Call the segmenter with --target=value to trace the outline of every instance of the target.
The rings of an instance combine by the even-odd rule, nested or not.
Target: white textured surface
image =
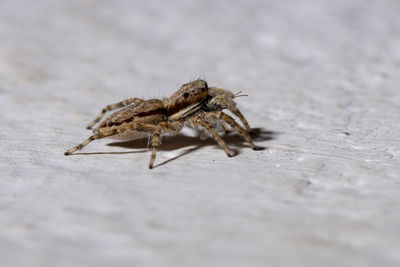
[[[178,1],[2,0],[0,4],[0,139],[0,266],[363,266],[400,266],[400,2],[387,0],[289,1]],[[165,140],[158,153],[157,164],[172,160],[151,171],[147,167],[150,155],[146,149],[147,141],[107,146],[114,141],[104,140],[90,144],[84,151],[103,153],[65,157],[62,152],[89,136],[85,126],[105,105],[129,97],[159,97],[169,95],[182,83],[200,76],[208,80],[209,84],[244,92],[250,97],[238,99],[239,105],[253,127],[263,128],[257,142],[268,149],[255,152],[242,145],[238,136],[227,136],[226,140],[241,153],[230,159],[211,141],[185,136]]]

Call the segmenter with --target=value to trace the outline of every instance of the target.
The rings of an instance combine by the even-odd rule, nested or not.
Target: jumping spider
[[[115,139],[126,140],[132,140],[152,136],[152,153],[149,168],[153,168],[157,148],[160,142],[160,135],[175,135],[179,133],[185,124],[201,131],[207,131],[217,142],[229,157],[234,155],[229,149],[214,127],[222,127],[227,130],[227,124],[241,135],[249,144],[251,148],[255,150],[259,149],[254,143],[249,134],[251,129],[247,121],[237,107],[233,99],[238,96],[229,91],[214,87],[208,87],[207,82],[200,79],[185,84],[169,98],[144,100],[136,98],[131,98],[124,101],[106,106],[95,119],[86,127],[91,130],[103,117],[107,112],[120,108],[124,108],[107,117],[97,128],[93,130],[93,135],[80,144],[65,152],[64,155],[69,155],[81,149],[93,140],[108,137]],[[245,127],[245,129],[236,122],[234,118],[223,112],[224,109],[228,109],[240,119]]]

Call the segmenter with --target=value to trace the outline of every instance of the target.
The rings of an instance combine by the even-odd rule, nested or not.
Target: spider
[[[257,150],[261,148],[255,145],[250,135],[251,129],[247,121],[240,111],[237,107],[233,99],[239,95],[226,90],[215,87],[208,87],[207,82],[200,79],[184,84],[169,98],[144,100],[136,98],[132,98],[113,104],[106,106],[100,113],[86,128],[92,129],[104,116],[108,112],[117,109],[122,108],[105,119],[97,128],[93,130],[93,135],[80,144],[63,153],[69,155],[81,149],[94,140],[108,137],[121,140],[130,140],[139,139],[152,136],[152,151],[149,168],[153,168],[156,155],[156,151],[160,142],[160,135],[177,135],[185,125],[202,131],[206,131],[216,140],[218,144],[225,152],[230,157],[234,155],[229,149],[215,128],[221,127],[227,131],[227,124],[242,136],[249,144],[252,149]],[[223,112],[224,109],[228,109],[242,121],[245,129],[236,122],[234,118]]]

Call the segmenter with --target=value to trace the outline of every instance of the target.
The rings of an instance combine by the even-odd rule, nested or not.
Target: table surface
[[[400,252],[400,5],[398,1],[325,0],[279,1],[265,0],[213,1],[179,0],[169,1],[79,0],[51,1],[5,0],[0,2],[0,123],[4,126],[0,132],[0,266],[267,266],[400,266]],[[238,106],[257,131],[253,140],[265,150],[253,151],[233,132],[223,138],[239,154],[229,159],[212,139],[201,140],[196,132],[186,128],[180,136],[164,138],[157,155],[155,170],[148,170],[150,155],[147,139],[122,143],[107,139],[95,141],[85,148],[80,155],[65,157],[62,153],[91,135],[85,127],[105,105],[131,97],[160,98],[171,95],[181,84],[200,77],[207,80],[209,84],[249,95],[237,99]]]

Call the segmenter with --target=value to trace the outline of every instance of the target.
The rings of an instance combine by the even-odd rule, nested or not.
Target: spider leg
[[[98,133],[91,136],[83,142],[80,144],[72,148],[64,153],[64,155],[70,155],[75,152],[82,149],[84,147],[94,140],[103,138],[117,134],[118,134],[118,130],[116,129],[112,130],[114,131],[110,131],[107,133]]]
[[[102,110],[99,114],[96,119],[91,122],[87,127],[87,129],[92,129],[94,125],[100,121],[108,111],[111,111],[115,109],[124,107],[133,103],[140,103],[144,101],[144,100],[136,98],[130,98],[120,102],[108,105],[102,109]]]
[[[153,166],[156,156],[156,151],[160,142],[160,136],[162,128],[159,125],[156,130],[152,138],[152,152],[149,167],[151,170],[153,167]]]
[[[130,129],[145,132],[145,131],[150,132],[154,129],[155,126],[151,124],[140,124],[142,123],[129,124],[127,123],[120,126],[111,128],[104,128],[96,130],[94,134],[87,139],[85,141],[78,145],[65,152],[64,155],[69,155],[79,150],[80,150],[94,140],[109,137],[111,136],[120,134]]]
[[[248,133],[251,133],[252,131],[252,130],[248,122],[244,116],[236,106],[232,105],[228,107],[228,109],[241,120],[245,127]]]
[[[183,123],[179,121],[175,122],[162,122],[157,125],[154,133],[152,139],[152,153],[150,161],[149,168],[151,169],[153,168],[156,156],[156,152],[160,142],[160,135],[164,132],[171,134],[176,134],[182,129],[183,125]]]
[[[210,123],[209,123],[205,120],[199,116],[198,116],[193,120],[198,124],[199,124],[207,130],[213,137],[217,142],[219,146],[223,149],[228,157],[230,157],[234,156],[234,152],[233,154],[228,148],[226,144],[223,140],[219,135],[216,130],[212,127]]]
[[[210,95],[214,97],[216,103],[223,109],[225,109],[225,108],[229,110],[241,120],[247,131],[249,134],[252,130],[248,122],[244,116],[241,112],[236,106],[236,104],[234,100],[233,99],[238,96],[227,90],[221,88],[213,87],[209,87],[210,93]]]
[[[223,112],[218,112],[218,117],[222,120],[226,122],[236,131],[242,136],[243,136],[253,150],[260,150],[261,148],[256,146],[253,141],[248,132],[241,126],[230,116],[226,114]]]

